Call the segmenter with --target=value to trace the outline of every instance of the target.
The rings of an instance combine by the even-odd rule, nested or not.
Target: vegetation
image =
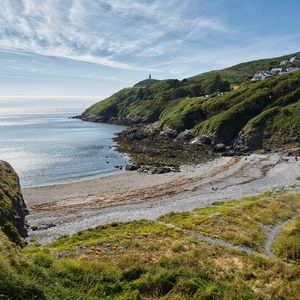
[[[297,210],[300,209],[300,200],[299,195],[280,195],[272,196],[266,195],[264,196],[247,198],[242,201],[232,201],[223,203],[219,203],[210,209],[196,209],[190,212],[177,213],[173,213],[163,216],[158,220],[168,223],[206,235],[211,237],[229,241],[236,245],[241,245],[250,247],[260,251],[266,238],[266,233],[263,226],[269,226],[290,218],[297,214]]]
[[[279,236],[276,240],[274,244],[274,252],[280,257],[284,259],[288,259],[295,260],[299,262],[300,262],[300,217],[297,218],[289,222],[281,231]]]
[[[136,87],[124,89],[118,92],[106,99],[93,105],[82,114],[82,119],[87,120],[109,121],[113,122],[130,123],[149,123],[154,122],[159,119],[159,117],[163,110],[174,100],[185,97],[197,97],[218,92],[228,91],[231,87],[227,81],[223,81],[219,75],[207,78],[204,77],[196,82],[185,79],[181,81],[177,80],[164,80],[158,81],[144,87]]]
[[[291,146],[299,146],[300,142],[300,70],[284,75],[274,76],[262,82],[249,82],[249,78],[258,70],[278,67],[280,62],[297,54],[277,58],[254,61],[241,64],[218,71],[213,71],[182,80],[163,80],[136,87],[121,90],[110,97],[91,106],[81,116],[83,120],[106,122],[113,122],[125,124],[156,123],[161,128],[166,125],[179,132],[189,129],[195,134],[207,136],[215,143],[238,143],[253,149],[260,148],[273,148],[284,145]]]
[[[26,231],[24,227],[24,219],[27,212],[26,207],[21,194],[18,176],[17,175],[9,164],[0,160],[0,229],[8,236],[10,240],[20,245],[24,245],[23,237],[26,235]]]
[[[196,76],[191,78],[195,80],[202,76],[215,76],[215,74],[220,74],[222,78],[223,78],[233,84],[240,84],[251,79],[256,72],[264,70],[267,71],[273,68],[278,68],[281,61],[288,60],[294,56],[300,56],[300,52],[292,54],[274,58],[264,59],[254,61],[246,62],[218,71],[213,71],[202,74]]]
[[[236,91],[232,91],[226,94],[206,99],[206,98],[185,99],[178,101],[163,112],[159,121],[160,126],[167,125],[178,130],[182,130],[186,128],[191,129],[198,135],[205,135],[210,137],[217,142],[229,143],[232,140],[244,135],[248,137],[248,146],[255,148],[261,147],[272,138],[271,143],[276,144],[276,142],[284,144],[290,142],[290,138],[293,137],[299,142],[300,123],[300,70],[288,75],[276,76],[262,82],[256,83],[251,83]]]
[[[268,258],[258,253],[250,255],[246,253],[215,245],[195,238],[184,231],[187,223],[192,230],[205,232],[234,243],[247,240],[247,245],[252,246],[258,250],[264,236],[257,224],[273,225],[293,217],[300,205],[300,194],[266,194],[262,196],[247,198],[241,201],[233,201],[226,203],[216,203],[211,207],[190,212],[169,214],[156,221],[138,221],[126,223],[115,223],[83,231],[69,237],[64,237],[44,246],[32,244],[21,250],[13,244],[0,231],[0,273],[5,276],[0,276],[0,298],[5,299],[296,299],[300,292],[300,266],[297,260],[285,261],[279,258]],[[298,226],[293,223],[288,225],[280,235],[279,240],[286,234],[292,235],[295,239]],[[176,227],[167,226],[164,222],[172,222]],[[282,252],[275,250],[281,258]],[[238,223],[238,213],[242,218]],[[289,243],[284,246],[289,247]]]

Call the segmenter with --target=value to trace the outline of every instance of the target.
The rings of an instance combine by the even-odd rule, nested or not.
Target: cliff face
[[[19,245],[22,246],[24,245],[24,239],[27,235],[27,231],[26,226],[25,217],[28,213],[21,191],[18,177],[16,173],[10,165],[6,162],[0,160],[0,229],[7,235],[10,240]]]

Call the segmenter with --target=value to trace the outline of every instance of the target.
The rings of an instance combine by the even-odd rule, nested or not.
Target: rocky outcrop
[[[0,160],[0,227],[3,232],[7,235],[10,240],[19,245],[22,246],[25,244],[24,239],[27,235],[27,229],[26,224],[25,217],[28,213],[21,191],[18,177],[16,173],[10,165],[6,162]]]

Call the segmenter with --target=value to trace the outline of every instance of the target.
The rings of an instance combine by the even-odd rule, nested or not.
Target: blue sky
[[[300,51],[300,1],[294,0],[156,0],[1,0],[0,19],[0,97],[17,96],[21,97],[44,96],[86,97],[101,99],[124,87],[130,86],[146,77],[151,73],[153,78],[185,78],[208,70],[223,68],[241,62],[254,59],[281,55]]]

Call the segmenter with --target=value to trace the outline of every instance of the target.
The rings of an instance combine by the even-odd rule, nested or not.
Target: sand
[[[205,207],[217,201],[227,201],[233,199],[240,199],[247,196],[257,195],[267,191],[278,191],[284,189],[290,191],[300,191],[300,182],[295,179],[300,175],[300,161],[296,161],[292,158],[273,153],[263,155],[255,154],[245,157],[224,157],[196,166],[187,166],[181,167],[181,172],[156,175],[145,174],[134,171],[92,180],[56,185],[23,189],[23,194],[29,209],[30,213],[27,219],[30,225],[39,229],[34,231],[30,230],[30,236],[34,236],[42,243],[49,242],[62,235],[67,235],[75,233],[81,230],[112,222],[121,221],[121,222],[142,219],[153,219],[172,211],[182,211],[191,210],[197,207]],[[55,227],[47,228],[50,224]]]

